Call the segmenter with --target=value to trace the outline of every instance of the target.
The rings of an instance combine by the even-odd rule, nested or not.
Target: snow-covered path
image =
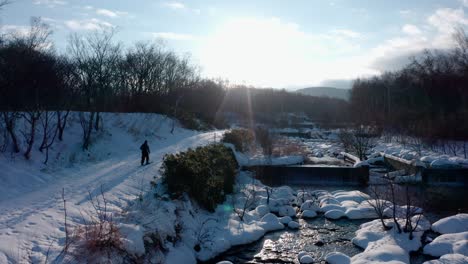
[[[61,198],[63,188],[67,202],[67,213],[72,223],[82,222],[82,213],[91,207],[89,199],[101,195],[101,188],[109,204],[110,210],[117,213],[124,209],[128,204],[150,188],[150,180],[159,175],[159,169],[164,155],[184,150],[188,148],[207,144],[213,141],[216,136],[219,140],[219,131],[198,134],[188,131],[173,135],[167,135],[156,144],[152,144],[153,151],[150,156],[151,163],[146,166],[140,166],[139,161],[140,157],[138,151],[126,152],[95,163],[90,162],[70,168],[63,168],[53,172],[54,180],[33,189],[29,192],[14,196],[0,201],[0,263],[12,263],[43,260],[49,248],[52,256],[60,250],[60,244],[63,244],[64,230],[64,221],[63,202]],[[6,171],[12,171],[15,169],[6,167]],[[14,166],[18,164],[12,164],[4,166]]]

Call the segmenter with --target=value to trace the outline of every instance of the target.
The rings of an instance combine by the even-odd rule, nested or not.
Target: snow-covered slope
[[[118,215],[128,204],[150,188],[149,182],[158,172],[163,156],[167,153],[172,153],[219,140],[221,135],[219,131],[203,133],[183,129],[176,124],[174,134],[170,133],[173,121],[165,116],[150,114],[103,114],[103,124],[104,130],[94,137],[94,143],[89,151],[81,151],[81,130],[75,113],[64,136],[64,141],[55,145],[50,154],[50,160],[48,166],[42,165],[44,155],[34,150],[31,161],[26,161],[20,154],[0,153],[0,263],[15,263],[25,261],[36,263],[44,260],[48,250],[50,255],[55,255],[62,249],[64,232],[62,189],[66,196],[68,218],[71,226],[82,221],[86,211],[91,209],[90,197],[98,197],[103,192],[109,204],[109,210]],[[150,159],[152,163],[147,166],[140,166],[139,146],[147,138],[151,149]]]

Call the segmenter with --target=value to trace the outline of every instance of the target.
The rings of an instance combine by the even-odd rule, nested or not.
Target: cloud
[[[30,26],[16,25],[2,25],[0,28],[0,32],[8,34],[13,34],[21,36],[26,36],[28,35],[30,30]]]
[[[96,14],[108,17],[114,18],[123,16],[128,14],[127,12],[115,11],[110,10],[106,9],[96,9]]]
[[[183,3],[177,2],[165,2],[163,5],[169,8],[174,9],[185,9],[186,7]]]
[[[33,0],[33,3],[37,5],[44,5],[50,8],[52,8],[58,6],[66,5],[68,2],[61,0]]]
[[[468,25],[468,20],[465,16],[464,11],[465,10],[461,9],[442,8],[437,10],[436,12],[428,18],[428,23],[436,28],[441,32],[453,32],[456,26],[464,26]]]
[[[411,24],[407,24],[402,27],[402,32],[408,35],[418,35],[422,34],[422,31],[416,26]]]
[[[454,43],[453,38],[453,34],[457,27],[461,27],[468,26],[468,21],[462,9],[439,8],[432,14],[428,16],[424,24],[419,27],[411,24],[407,24],[402,27],[402,32],[404,35],[395,37],[387,40],[372,49],[368,54],[371,59],[370,67],[381,72],[391,70],[396,70],[400,69],[408,63],[410,57],[419,57],[425,49],[447,49],[453,47]]]
[[[65,21],[65,24],[69,29],[77,31],[80,30],[98,30],[104,28],[109,28],[114,26],[111,23],[94,18],[90,18],[92,19],[74,20],[69,20]]]
[[[194,39],[194,36],[189,34],[183,34],[171,32],[155,32],[150,34],[153,35],[151,36],[158,38],[160,38],[168,40],[190,40]]]
[[[461,3],[466,7],[468,7],[468,0],[460,0]]]

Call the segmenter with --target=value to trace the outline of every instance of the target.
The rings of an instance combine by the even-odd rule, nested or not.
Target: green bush
[[[243,129],[234,129],[230,131],[225,133],[223,137],[222,142],[230,143],[234,145],[237,151],[244,152],[248,150],[252,145],[254,141],[254,134],[251,130]]]
[[[189,150],[176,154],[169,154],[164,157],[162,168],[162,173],[165,182],[172,197],[179,197],[185,192],[207,210],[213,211],[219,203],[223,202],[226,194],[232,193],[236,172],[238,165],[232,150],[220,144],[216,144]]]

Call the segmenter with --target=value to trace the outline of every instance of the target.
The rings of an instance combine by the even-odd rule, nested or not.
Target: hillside
[[[349,99],[349,91],[348,89],[344,89],[331,87],[307,87],[309,88],[304,88],[296,90],[297,93],[314,96],[325,97],[337,98],[347,100]]]

